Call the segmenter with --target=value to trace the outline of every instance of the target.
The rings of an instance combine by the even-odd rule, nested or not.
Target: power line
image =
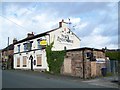
[[[9,21],[15,24],[25,30],[29,30],[24,27],[11,20],[8,18],[1,15],[0,16]]]

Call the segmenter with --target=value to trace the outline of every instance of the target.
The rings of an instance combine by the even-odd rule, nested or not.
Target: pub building
[[[52,49],[54,51],[58,51],[66,49],[67,50],[78,48],[80,48],[80,39],[71,31],[71,27],[70,29],[67,21],[66,23],[63,19],[60,23],[59,21],[59,27],[48,31],[43,33],[37,34],[39,35],[35,35],[32,33],[28,33],[27,37],[21,40],[17,41],[14,45],[14,69],[25,69],[30,70],[28,69],[35,70],[39,70],[43,71],[45,70],[49,71],[49,66],[48,68],[46,53],[45,48],[48,43],[48,45],[53,42],[54,42]]]

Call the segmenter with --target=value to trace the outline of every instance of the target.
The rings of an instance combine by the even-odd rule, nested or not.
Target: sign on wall
[[[47,45],[47,41],[46,40],[42,40],[41,42],[40,40],[40,45]]]
[[[61,35],[57,37],[57,41],[62,42],[73,43],[73,40],[71,40],[69,35],[61,34]]]
[[[105,63],[105,59],[103,58],[97,58],[96,61],[96,63]]]
[[[73,34],[68,28],[64,28],[60,34],[57,38],[57,41],[62,42],[69,43],[73,43]]]

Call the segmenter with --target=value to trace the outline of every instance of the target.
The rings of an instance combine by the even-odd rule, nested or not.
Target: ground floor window
[[[17,58],[17,67],[20,67],[20,58]]]
[[[37,66],[42,66],[42,55],[40,54],[38,55],[37,56]]]
[[[27,65],[27,56],[23,56],[23,67],[26,67]]]

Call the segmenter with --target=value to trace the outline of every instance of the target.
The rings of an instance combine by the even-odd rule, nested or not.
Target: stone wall
[[[97,68],[96,63],[94,60],[92,63],[91,61],[91,77],[94,77],[92,78],[96,77],[97,73],[96,70],[97,70],[96,66]]]
[[[101,51],[93,51],[94,56],[96,56],[96,58],[105,58],[105,53]]]
[[[91,78],[91,62],[90,61],[86,61],[84,64],[85,66],[84,70],[85,74],[85,78],[84,76],[85,79]]]
[[[105,58],[105,56],[104,52],[100,51],[85,50],[84,49],[84,53],[83,55],[83,50],[79,50],[81,51],[69,51],[67,52],[64,60],[68,60],[68,57],[70,61],[71,59],[71,64],[70,64],[71,66],[66,65],[66,69],[68,67],[68,69],[69,67],[68,72],[71,71],[71,73],[67,74],[68,73],[64,73],[68,71],[66,71],[64,72],[65,64],[64,66],[65,62],[63,65],[61,70],[61,74],[73,76],[82,78],[84,77],[85,79],[92,78],[99,76],[101,76],[101,68],[105,66],[105,63],[96,63],[96,61],[89,61],[91,60],[87,58],[86,55],[87,52],[92,52],[94,56],[95,54],[96,58]],[[72,70],[69,70],[70,69]]]
[[[71,75],[74,76],[78,77],[83,78],[83,65],[82,61],[78,60],[72,60],[71,64],[72,62],[72,71]]]

